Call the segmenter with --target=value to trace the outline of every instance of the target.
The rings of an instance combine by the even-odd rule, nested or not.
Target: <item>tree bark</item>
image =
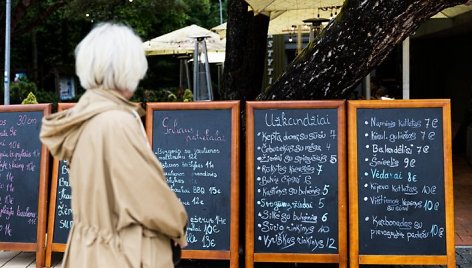
[[[229,100],[253,100],[260,92],[262,85],[266,47],[269,18],[263,15],[258,15],[254,16],[253,12],[248,12],[248,6],[246,2],[242,0],[228,0],[228,6],[227,39],[225,63],[223,77],[223,83],[219,98]]]
[[[443,9],[467,2],[467,0],[380,0],[376,1],[364,0],[346,0],[339,15],[315,38],[292,63],[277,81],[258,96],[257,100],[278,100],[341,99],[346,98],[352,91],[354,86],[374,68],[381,63],[395,46],[413,33],[419,25]]]

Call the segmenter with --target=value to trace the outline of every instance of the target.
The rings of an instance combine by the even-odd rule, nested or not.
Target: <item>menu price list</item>
[[[443,157],[442,110],[438,108],[420,108],[398,109],[391,108],[387,109],[357,109],[358,180],[359,232],[360,254],[405,255],[442,255],[446,254],[445,229],[444,174]]]
[[[162,111],[154,111],[153,150],[163,166],[168,184],[177,195],[185,206],[189,216],[189,221],[187,229],[188,250],[229,250],[230,234],[231,139],[231,110],[184,110]]]
[[[68,162],[64,160],[59,160],[58,175],[56,198],[56,205],[54,225],[54,237],[53,241],[56,243],[66,244],[69,232],[72,227],[73,223],[71,203],[71,188],[69,180],[69,169]]]
[[[279,110],[259,109],[254,112],[254,214],[254,251],[261,253],[269,252],[294,253],[330,253],[334,254],[338,252],[338,209],[337,205],[338,153],[337,109],[295,109]]]
[[[41,145],[39,138],[39,131],[43,114],[42,112],[3,112],[0,121],[0,241],[5,242],[23,242],[27,243],[36,241],[36,228],[38,216],[38,200],[40,169]]]

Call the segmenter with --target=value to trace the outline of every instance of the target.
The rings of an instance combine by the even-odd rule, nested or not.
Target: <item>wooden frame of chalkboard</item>
[[[48,223],[47,232],[48,234],[46,244],[46,248],[45,267],[51,267],[51,262],[52,252],[64,252],[66,248],[66,241],[59,242],[54,239],[55,231],[56,218],[57,208],[57,202],[58,192],[57,194],[58,186],[58,182],[60,178],[59,173],[61,164],[59,159],[53,159],[52,174],[49,206],[48,217]],[[62,111],[73,107],[76,103],[58,103],[58,111]],[[64,210],[71,211],[70,202],[69,200],[66,206],[68,207]],[[67,183],[69,181],[67,176]],[[70,193],[64,193],[69,195]],[[72,216],[70,213],[70,219]]]
[[[345,101],[281,101],[247,102],[246,111],[246,236],[246,268],[252,268],[255,262],[310,263],[338,263],[340,267],[347,267],[347,197],[345,153]],[[278,174],[284,174],[285,170],[276,168],[290,162],[298,157],[299,161],[309,161],[298,165],[294,162],[293,169],[306,168],[302,173],[313,175],[302,176],[304,182],[297,181],[297,177],[277,178]],[[302,120],[304,131],[299,133],[291,124],[291,120]],[[274,152],[282,152],[282,159],[276,155],[263,155],[263,147],[267,154]],[[307,210],[291,210],[285,214],[281,211],[288,208],[310,208]],[[294,195],[303,195],[303,201],[292,200]],[[315,176],[313,185],[307,185],[307,177],[311,182],[311,176]],[[256,197],[267,198],[267,203],[260,198],[255,205]],[[328,233],[335,238],[321,238]],[[268,207],[273,210],[267,212],[260,207]],[[329,185],[335,185],[330,188],[335,190],[328,194]],[[279,201],[269,199],[275,196],[280,197]],[[317,170],[312,174],[310,168],[315,166]],[[269,176],[276,169],[276,177]],[[257,144],[256,136],[258,140],[263,140],[262,144]],[[336,247],[332,247],[332,242],[337,241]],[[323,165],[326,173],[320,173]],[[292,247],[296,240],[298,248]],[[290,170],[293,164],[290,164],[286,170]],[[295,186],[289,186],[290,179]],[[256,220],[261,222],[255,228]],[[293,151],[299,155],[290,155]],[[281,245],[274,249],[274,244]],[[257,118],[265,121],[259,123]],[[266,156],[274,158],[265,160]],[[329,228],[335,231],[329,233]],[[328,160],[324,160],[324,153]],[[263,177],[268,178],[265,183]],[[283,233],[287,231],[287,238]],[[261,162],[256,165],[256,160]],[[298,144],[303,145],[299,149]],[[313,204],[313,210],[309,207]]]
[[[357,267],[361,264],[444,265],[450,268],[455,266],[453,195],[451,141],[450,100],[369,100],[369,101],[348,101],[348,131],[350,243],[350,267]]]
[[[216,248],[221,240],[217,240],[215,245],[213,240],[204,240],[199,238],[198,242],[206,242],[202,249],[201,244],[192,249],[192,242],[197,242],[194,238],[192,232],[197,233],[203,231],[207,234],[206,226],[196,227],[194,223],[198,224],[200,219],[208,223],[223,222],[217,216],[213,219],[193,215],[184,200],[185,189],[180,197],[186,206],[190,219],[188,232],[189,246],[182,251],[182,259],[229,260],[231,268],[237,268],[239,264],[239,162],[240,101],[213,101],[211,102],[167,103],[147,103],[146,114],[146,131],[151,144],[155,148],[161,134],[159,126],[154,126],[154,121],[161,120],[159,116],[164,116],[164,120],[169,117],[169,132],[179,133],[184,132],[192,135],[192,141],[203,138],[207,133],[197,137],[200,130],[210,125],[209,129],[216,143],[223,135],[227,135],[225,140],[231,140],[230,144],[224,143],[223,149],[216,149],[215,152],[222,152],[226,155],[219,156],[217,161],[228,164],[227,170],[221,173],[227,174],[227,185],[206,188],[194,186],[191,195],[195,195],[196,201],[199,205],[201,195],[203,190],[212,195],[219,195],[220,189],[226,188],[229,193],[223,193],[231,196],[219,204],[208,204],[207,208],[226,211],[229,217],[229,228],[227,232],[218,230],[228,236],[223,238],[228,247],[224,249]],[[183,172],[184,176],[181,181],[198,181],[194,177]],[[174,148],[182,151],[182,154],[187,154],[195,148],[186,146],[182,148]],[[166,161],[161,160],[165,171],[174,172],[166,166]],[[175,186],[180,188],[174,191],[185,188],[184,186]],[[184,124],[196,124],[196,126],[188,126]],[[169,173],[167,177],[169,184],[174,183],[169,181]],[[198,164],[194,164],[193,168],[198,168]],[[211,128],[222,128],[215,131]],[[213,150],[211,147],[203,150]],[[173,142],[169,137],[169,144]],[[197,159],[193,155],[191,159]],[[224,206],[227,202],[230,206]],[[175,182],[179,181],[178,176]],[[214,115],[209,118],[209,114]],[[198,193],[194,192],[196,188]],[[197,221],[192,220],[195,217]]]
[[[14,216],[25,218],[30,218],[26,224],[37,226],[31,230],[33,242],[15,241],[14,235],[9,232],[14,232],[9,223],[4,224],[3,219],[1,222],[1,228],[4,234],[13,237],[12,241],[6,242],[0,242],[0,250],[25,251],[36,251],[36,267],[43,267],[44,257],[46,227],[48,175],[49,171],[49,154],[47,148],[39,140],[40,125],[43,116],[50,114],[51,110],[51,104],[33,104],[31,105],[16,105],[0,106],[0,113],[5,115],[10,113],[19,114],[15,125],[10,127],[8,124],[9,118],[3,115],[0,121],[0,125],[4,126],[8,126],[8,130],[4,129],[0,134],[4,138],[0,145],[4,146],[8,146],[11,156],[13,150],[21,148],[22,151],[17,158],[18,162],[10,163],[11,167],[3,167],[2,170],[7,169],[11,171],[7,172],[5,183],[1,183],[1,191],[14,192],[13,186],[16,186],[15,181],[16,173],[15,169],[19,169],[24,164],[27,170],[35,173],[38,169],[38,188],[36,193],[26,193],[33,199],[37,198],[37,212],[30,212],[28,204],[19,204],[13,209],[12,207],[18,198],[12,197],[9,193],[3,201],[2,218]],[[23,132],[29,135],[35,135],[31,129],[20,131],[24,127],[35,127],[36,136],[29,138],[28,141],[34,141],[40,148],[30,151],[29,148],[24,149],[24,144],[16,141],[11,141],[7,144],[9,138]],[[27,164],[23,163],[22,158],[38,157],[39,152],[39,161],[33,160]],[[23,185],[35,185],[35,182],[31,182]],[[2,166],[6,164],[2,156]],[[7,208],[7,204],[11,204],[10,209]],[[31,231],[23,231],[23,235]],[[30,113],[41,113],[39,114],[28,114]],[[6,210],[10,210],[7,214]]]

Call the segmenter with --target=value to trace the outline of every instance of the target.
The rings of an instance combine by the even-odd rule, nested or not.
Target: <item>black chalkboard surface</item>
[[[0,222],[0,241],[11,242],[20,242],[31,243],[36,241],[36,230],[39,187],[40,158],[41,146],[39,139],[31,137],[38,137],[43,113],[39,110],[38,112],[2,113],[0,121],[0,135],[2,138],[0,144],[3,148],[0,163],[1,177],[0,188],[2,204]]]
[[[445,227],[444,184],[442,120],[442,110],[438,108],[409,108],[398,109],[357,109],[358,148],[359,192],[358,202],[362,207],[359,213],[359,234],[360,254],[405,255],[446,255]]]
[[[350,122],[350,128],[355,128],[356,136],[349,139],[350,147],[356,148],[350,160],[356,158],[356,174],[350,174],[350,181],[356,180],[356,205],[357,211],[353,211],[351,220],[355,214],[358,230],[358,255],[395,256],[446,256],[450,235],[447,212],[452,196],[445,195],[452,182],[448,180],[446,170],[450,170],[448,163],[449,155],[444,152],[449,142],[444,136],[450,126],[444,115],[444,102],[439,104],[424,102],[422,106],[413,101],[375,102],[389,106],[371,107],[369,102],[364,103],[367,107],[362,106],[363,102],[350,102],[349,105],[358,104],[355,109],[349,110],[349,116],[356,119]],[[355,165],[352,160],[349,165]]]
[[[44,241],[45,233],[45,224],[47,176],[47,149],[40,143],[39,136],[42,117],[50,112],[50,104],[40,104],[36,105],[22,105],[0,106],[0,199],[1,203],[0,212],[0,248],[8,250],[12,248],[16,250],[37,250],[38,261],[41,265],[42,255],[43,244],[36,241]]]
[[[247,253],[254,256],[255,261],[274,261],[274,255],[293,254],[292,256],[308,254],[313,256],[303,261],[338,262],[318,257],[324,255],[339,256],[340,253],[345,255],[345,240],[340,239],[341,230],[345,232],[345,186],[343,170],[344,160],[344,129],[342,128],[344,120],[344,102],[340,101],[312,102],[305,101],[301,102],[248,102],[247,146],[248,176],[247,174],[248,218]],[[291,260],[295,262],[301,261],[295,257]],[[265,260],[262,254],[269,254]],[[291,261],[289,257],[284,261]]]
[[[239,102],[213,102],[209,103],[169,104],[160,103],[148,104],[146,125],[151,142],[153,151],[163,166],[168,184],[181,200],[186,207],[189,217],[189,222],[187,232],[188,247],[183,251],[183,258],[186,251],[199,251],[228,252],[235,250],[234,242],[237,237],[233,234],[237,216],[234,212],[238,197],[233,187],[238,187],[235,183],[235,157],[237,149],[238,117]],[[197,253],[192,258],[205,258],[209,255]],[[224,258],[230,258],[228,253]]]
[[[254,195],[256,204],[254,211],[254,247],[255,252],[325,253],[337,254],[338,250],[337,180],[338,176],[338,149],[337,138],[339,133],[337,123],[337,109],[283,109],[258,109],[254,111],[254,130],[256,138],[254,139],[255,179]]]
[[[71,188],[69,182],[69,169],[67,161],[61,160],[58,167],[58,177],[56,195],[56,203],[54,226],[53,243],[62,244],[66,244],[69,233],[73,223],[72,217],[71,198]]]

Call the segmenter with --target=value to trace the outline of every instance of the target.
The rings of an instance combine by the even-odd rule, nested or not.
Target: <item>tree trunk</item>
[[[251,100],[255,99],[260,92],[262,85],[266,47],[269,18],[263,15],[254,16],[253,12],[248,12],[248,6],[246,2],[242,0],[228,0],[228,11],[226,56],[223,77],[223,85],[220,94],[221,99],[231,100],[229,99]]]
[[[467,2],[467,0],[380,0],[376,1],[364,0],[346,0],[340,13],[293,62],[276,82],[257,97],[258,100],[273,100],[342,99],[347,97],[352,91],[354,86],[372,70],[384,60],[395,46],[413,33],[421,23],[445,8]]]

